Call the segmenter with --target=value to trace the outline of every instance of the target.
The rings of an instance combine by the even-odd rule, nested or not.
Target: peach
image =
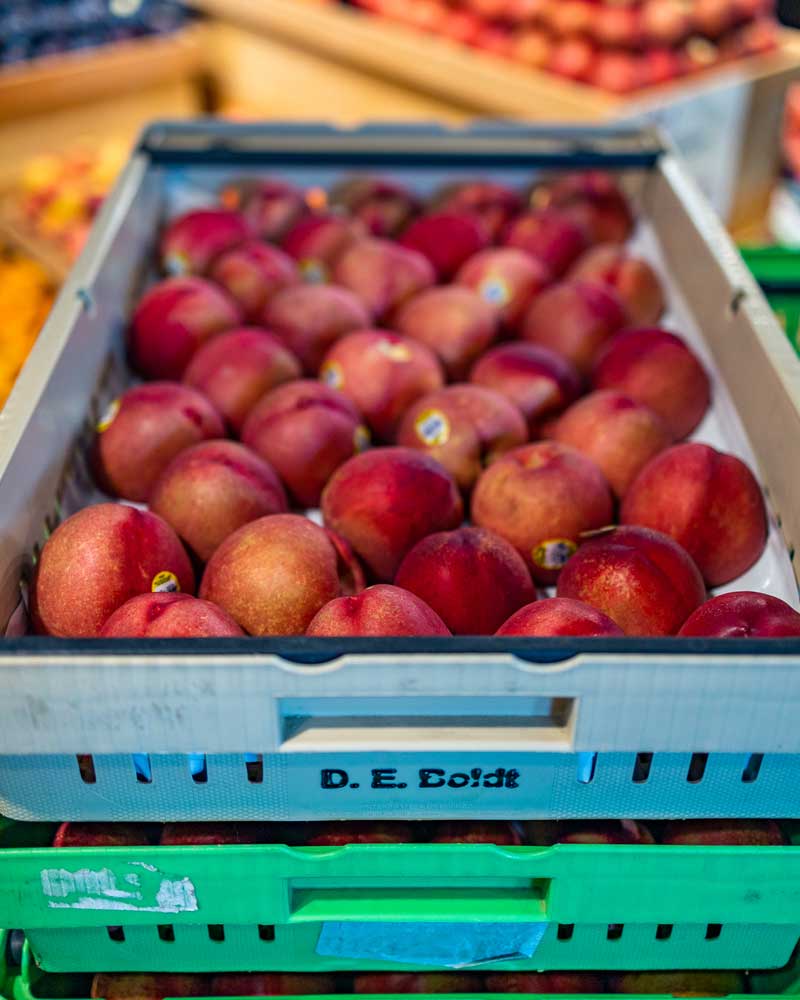
[[[93,976],[90,996],[96,1000],[160,1000],[165,998],[200,997],[207,996],[209,992],[209,985],[207,977],[195,974],[183,974],[161,973],[150,974],[138,973],[98,973]]]
[[[302,516],[290,514],[275,514],[250,522],[228,537],[214,553],[206,566],[201,583],[200,596],[222,607],[250,635],[302,635],[319,609],[341,593],[337,551],[324,530]]]
[[[454,211],[471,213],[480,219],[489,237],[493,241],[497,238],[505,224],[523,209],[523,201],[519,193],[502,184],[486,180],[472,180],[449,185],[443,189],[435,196],[431,207],[439,211]]]
[[[241,321],[241,314],[237,305],[222,289],[208,281],[195,277],[166,279],[153,286],[140,300],[133,313],[129,336],[129,342],[132,364],[145,378],[180,378],[193,355],[202,344],[214,335],[237,326]]]
[[[521,325],[521,335],[524,340],[558,353],[570,362],[584,376],[588,375],[597,354],[604,343],[625,324],[627,317],[621,300],[613,289],[581,281],[566,281],[545,289],[531,304]]]
[[[226,290],[239,305],[247,319],[257,321],[268,299],[281,288],[300,283],[300,276],[293,260],[279,248],[256,240],[248,240],[218,256],[209,270],[209,277]]]
[[[615,47],[629,49],[638,47],[642,40],[642,22],[640,9],[632,5],[626,6],[620,6],[602,5],[596,12],[592,25],[592,32],[602,46]]]
[[[326,385],[345,394],[355,403],[370,428],[380,440],[389,442],[393,437],[400,419],[411,404],[421,396],[442,387],[444,380],[442,368],[434,353],[420,342],[386,330],[368,329],[348,334],[336,342],[328,352],[320,368],[320,377]]]
[[[630,321],[637,326],[656,323],[665,309],[664,295],[660,280],[649,263],[616,244],[607,243],[594,246],[578,259],[569,272],[569,278],[598,283],[612,287],[621,299]]]
[[[402,446],[424,451],[443,465],[452,475],[462,490],[470,491],[484,467],[505,452],[526,442],[527,428],[521,413],[506,397],[493,390],[467,383],[451,385],[420,397],[405,412],[397,433],[397,443]]]
[[[533,198],[533,204],[537,207],[551,206],[566,214],[584,228],[588,233],[592,243],[624,243],[634,229],[634,220],[631,207],[625,195],[611,174],[598,170],[590,170],[582,172],[569,173],[536,189]]]
[[[531,436],[538,435],[542,422],[557,414],[577,399],[580,391],[580,377],[569,361],[548,348],[526,343],[508,343],[489,350],[473,367],[470,377],[471,382],[502,394],[517,407],[526,419]]]
[[[333,268],[333,278],[336,283],[351,290],[362,301],[372,317],[377,320],[387,317],[399,306],[419,292],[435,284],[435,272],[427,257],[415,250],[410,249],[384,239],[372,238],[355,241],[337,258]]]
[[[709,819],[695,819],[669,822],[662,832],[661,839],[662,844],[679,845],[723,846],[780,846],[785,844],[786,840],[779,826],[773,820],[765,819],[760,820],[736,819],[727,820]]]
[[[318,995],[335,994],[337,990],[335,976],[319,973],[236,973],[216,974],[212,980],[209,996],[255,996]]]
[[[307,846],[344,846],[348,844],[390,844],[411,843],[415,840],[413,828],[410,823],[401,821],[356,821],[338,821],[321,824],[315,830],[312,826],[312,833],[307,840]]]
[[[613,517],[612,497],[607,482],[598,467],[589,459],[570,447],[555,442],[545,441],[517,448],[496,460],[479,478],[472,497],[472,517],[477,525],[492,530],[512,544],[523,557],[536,580],[543,583],[553,582],[566,562],[575,551],[581,535],[608,525]]]
[[[427,604],[412,593],[397,586],[376,584],[353,596],[336,598],[321,609],[311,622],[305,634],[311,636],[450,636],[451,632],[442,620]]]
[[[470,289],[455,285],[428,288],[404,304],[394,319],[393,325],[397,332],[423,343],[437,355],[450,379],[465,378],[471,364],[494,340],[497,334],[498,324],[496,313],[486,301]]]
[[[588,972],[491,972],[486,975],[485,982],[487,992],[494,993],[561,994],[600,994],[606,992],[604,974]]]
[[[741,972],[711,970],[697,971],[680,971],[657,972],[653,971],[624,973],[611,976],[609,983],[612,993],[648,995],[666,995],[678,997],[712,997],[747,993],[746,977]]]
[[[542,261],[554,278],[560,278],[588,247],[587,235],[579,225],[555,209],[542,209],[530,211],[517,217],[507,226],[503,236],[504,245],[521,249]]]
[[[604,821],[593,820],[563,824],[555,843],[574,844],[603,844],[652,845],[656,842],[649,829],[642,824],[630,820],[618,821]]]
[[[227,537],[244,525],[261,517],[285,512],[288,507],[284,489],[272,466],[248,448],[232,441],[212,440],[184,450],[171,461],[155,484],[149,499],[150,509],[165,520],[199,559],[206,562]]]
[[[323,213],[307,216],[298,221],[283,238],[282,247],[297,263],[304,280],[312,283],[328,281],[331,267],[337,258],[351,243],[368,235],[366,227],[360,222],[347,216],[330,213]]]
[[[510,616],[494,634],[502,636],[623,636],[623,632],[609,617],[591,606],[580,601],[566,598],[551,598],[526,605]]]
[[[633,480],[650,459],[668,447],[673,441],[665,422],[648,407],[618,392],[603,390],[591,393],[573,404],[557,421],[551,435],[557,441],[575,448],[593,460],[604,474],[617,497],[624,496]]]
[[[627,635],[664,636],[676,634],[688,617],[705,600],[705,588],[699,571],[689,554],[667,535],[641,527],[620,527],[585,542],[563,570],[558,580],[557,595],[582,601],[598,609],[614,621]]]
[[[446,281],[452,278],[464,262],[476,253],[486,248],[488,244],[488,238],[483,226],[473,214],[449,211],[425,215],[412,222],[399,239],[400,244],[425,255],[434,268],[440,280]]]
[[[152,844],[153,838],[151,830],[145,824],[123,823],[64,822],[60,825],[53,840],[53,848],[90,847],[141,846]]]
[[[491,635],[515,610],[536,599],[529,571],[522,558],[510,544],[493,532],[480,528],[467,526],[452,531],[432,534],[419,541],[405,556],[395,578],[397,585],[411,591],[433,608],[453,633],[459,635]]]
[[[279,241],[292,225],[309,211],[303,192],[289,183],[275,179],[262,180],[246,179],[226,185],[220,193],[220,202],[226,209],[239,210],[262,240]]]
[[[691,30],[691,22],[689,10],[680,0],[646,0],[642,9],[642,28],[646,38],[651,45],[668,46],[676,45],[685,39]]]
[[[93,637],[98,635],[111,614],[133,596],[147,593],[179,590],[191,594],[194,590],[194,575],[187,555],[172,528],[156,515],[122,504],[102,503],[84,508],[60,524],[45,544],[38,561],[31,594],[33,623],[37,633],[67,638]]]
[[[227,844],[255,844],[264,843],[266,830],[264,824],[253,822],[193,822],[167,822],[162,829],[160,841],[161,846],[193,845],[198,846],[213,846]]]
[[[183,382],[205,395],[217,408],[234,432],[240,433],[249,412],[262,396],[279,385],[301,377],[302,371],[298,358],[275,336],[260,328],[242,327],[218,335],[198,350],[184,373]]]
[[[239,245],[254,235],[252,228],[243,215],[237,212],[219,208],[189,211],[170,221],[160,239],[160,254],[162,266],[167,274],[175,276],[206,273],[216,257],[225,251]]]
[[[331,203],[345,208],[356,218],[362,222],[373,235],[380,237],[389,237],[398,233],[408,222],[418,208],[418,201],[414,194],[398,183],[387,179],[360,176],[349,179],[334,188],[331,193]]]
[[[345,596],[352,596],[365,588],[366,584],[364,570],[349,543],[340,535],[331,529],[324,527],[327,537],[335,549],[337,560],[337,572],[340,582],[341,593]]]
[[[429,843],[447,843],[451,844],[466,843],[486,843],[504,846],[519,846],[523,841],[513,824],[501,821],[479,820],[452,820],[439,822],[435,826],[429,839]]]
[[[209,602],[181,593],[152,593],[139,595],[130,599],[113,613],[105,623],[100,633],[101,638],[179,638],[240,637],[244,634],[235,622],[222,610]]]
[[[745,591],[727,593],[708,600],[689,617],[679,632],[680,636],[731,638],[800,636],[800,614],[784,601],[767,594]]]
[[[352,991],[356,994],[391,994],[420,993],[427,994],[450,993],[465,993],[472,994],[483,991],[483,980],[479,974],[466,972],[406,972],[400,973],[373,972],[355,974]]]
[[[649,49],[642,57],[643,61],[642,69],[644,86],[652,86],[669,82],[675,79],[681,75],[680,59],[676,51],[667,47]]]
[[[299,359],[306,374],[316,375],[326,352],[338,338],[349,332],[369,326],[370,318],[368,311],[357,296],[347,289],[330,285],[301,285],[287,288],[277,293],[267,304],[262,316],[263,325],[278,336]]]
[[[196,390],[178,383],[152,382],[132,387],[112,403],[98,423],[93,456],[96,475],[101,486],[109,494],[140,502],[147,501],[157,479],[174,457],[191,445],[224,435],[224,425],[220,416],[208,399]]]
[[[709,378],[699,360],[681,338],[667,331],[658,329],[635,329],[621,332],[612,338],[597,355],[592,377],[594,388],[617,390],[648,406],[664,420],[675,439],[684,438],[696,428],[709,406],[711,393]]]
[[[345,461],[369,445],[369,434],[355,405],[343,394],[315,380],[299,380],[282,385],[263,397],[250,413],[242,431],[242,441],[271,465],[277,472],[298,504],[307,508],[318,506],[322,490],[333,472]]]
[[[575,80],[583,82],[590,78],[596,65],[598,57],[598,50],[594,43],[583,37],[566,37],[553,44],[546,64],[550,72]],[[584,235],[585,244],[589,243]]]
[[[550,282],[550,275],[543,263],[521,250],[512,247],[489,248],[473,256],[461,267],[456,276],[456,283],[473,289],[490,305],[495,309],[502,325],[512,331],[519,326],[528,307],[535,298]]]
[[[651,460],[639,474],[625,496],[621,509],[621,523],[639,525],[662,532],[676,540],[692,557],[709,586],[720,586],[740,576],[758,560],[766,545],[767,531],[766,509],[761,489],[749,468],[740,459],[699,443],[685,443],[671,447]]]
[[[344,537],[378,580],[391,581],[406,553],[422,538],[435,532],[455,528],[462,520],[463,506],[456,484],[440,464],[425,455],[407,448],[378,448],[363,453],[349,460],[335,472],[322,494],[322,509],[326,525]]]

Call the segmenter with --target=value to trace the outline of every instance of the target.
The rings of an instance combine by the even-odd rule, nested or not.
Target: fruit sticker
[[[511,301],[511,292],[510,285],[501,277],[497,275],[489,275],[478,286],[478,292],[489,305],[499,308],[505,307]]]
[[[343,372],[340,363],[333,361],[329,361],[324,363],[320,371],[320,378],[325,384],[334,389],[341,389],[344,383]]]
[[[353,439],[354,447],[356,452],[359,453],[367,449],[371,442],[371,438],[369,430],[365,425],[358,425],[355,429]]]
[[[313,258],[307,258],[302,260],[298,264],[298,268],[305,282],[311,284],[325,284],[328,280],[328,271],[325,265],[321,260]]]
[[[96,431],[101,434],[108,429],[118,414],[120,407],[120,399],[115,399],[108,406],[96,424]]]
[[[560,570],[576,551],[577,545],[570,539],[561,538],[546,540],[538,544],[532,551],[532,561],[537,567],[547,570]]]
[[[190,262],[188,256],[184,253],[174,251],[165,255],[164,262],[164,267],[168,275],[175,277],[186,275],[190,272]]]
[[[429,409],[422,412],[417,418],[414,424],[415,431],[420,440],[429,447],[445,445],[449,439],[451,430],[448,418],[441,410]]]
[[[408,362],[411,358],[411,353],[408,347],[401,343],[397,343],[387,340],[379,340],[375,346],[378,351],[386,357],[395,362]]]
[[[173,593],[181,590],[177,576],[169,571],[161,571],[153,577],[151,585],[151,591],[155,593]]]

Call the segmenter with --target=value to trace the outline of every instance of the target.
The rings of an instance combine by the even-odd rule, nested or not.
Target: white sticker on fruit
[[[340,364],[334,361],[329,361],[324,364],[320,370],[320,378],[323,383],[334,389],[341,389],[344,383],[343,372]]]
[[[175,593],[181,590],[177,576],[173,573],[169,571],[161,571],[154,576],[151,585],[151,592],[158,593]]]
[[[305,282],[311,284],[325,284],[328,280],[328,270],[324,262],[315,258],[307,258],[299,261],[298,268]]]
[[[63,867],[41,870],[41,887],[50,908],[107,911],[133,911],[172,914],[197,911],[199,907],[194,884],[187,878],[174,878],[166,876],[152,865],[132,861],[129,866],[132,870],[121,878],[109,869],[80,869],[73,872]]]
[[[478,285],[478,292],[488,304],[500,308],[506,306],[511,299],[511,292],[509,284],[501,277],[494,275],[489,275]]]
[[[376,350],[392,361],[397,362],[405,362],[409,361],[411,357],[411,353],[408,347],[404,344],[391,341],[387,339],[380,339],[376,345]]]
[[[96,431],[101,434],[108,429],[118,414],[120,407],[120,403],[119,399],[115,399],[108,406],[96,424]]]
[[[422,442],[429,447],[445,445],[450,438],[450,424],[448,418],[441,410],[429,409],[424,411],[417,417],[414,426],[417,435]]]
[[[532,561],[537,567],[547,570],[561,570],[577,549],[576,545],[571,539],[560,538],[547,540],[538,544],[532,551]]]

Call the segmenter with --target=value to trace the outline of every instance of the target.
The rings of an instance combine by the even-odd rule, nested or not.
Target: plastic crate
[[[472,965],[503,969],[565,969],[776,968],[787,964],[800,937],[800,847],[712,847],[584,845],[541,847],[419,843],[403,845],[350,845],[342,847],[290,847],[285,844],[100,848],[4,847],[0,852],[0,919],[24,928],[38,963],[48,971],[242,971],[267,968],[282,971],[404,970]],[[53,835],[49,826],[6,824],[2,844],[47,843]]]
[[[324,819],[333,818],[800,816],[800,641],[434,639],[392,640],[265,639],[85,642],[11,636],[0,641],[0,813],[24,820]],[[775,514],[764,560],[730,589],[767,589],[795,603],[794,545],[800,534],[800,391],[789,367],[794,358],[754,280],[712,212],[678,162],[651,131],[548,129],[498,125],[449,131],[425,126],[370,127],[351,132],[308,126],[202,123],[153,126],[108,201],[0,418],[0,624],[13,617],[26,564],[52,525],[94,496],[84,460],[94,418],[131,377],[121,362],[129,303],[144,283],[155,232],[165,215],[210,200],[223,183],[244,173],[288,176],[300,184],[328,186],[352,172],[382,171],[424,193],[453,178],[483,175],[523,187],[541,172],[591,166],[617,171],[643,217],[636,244],[660,264],[668,285],[670,317],[713,370],[715,404],[703,427],[704,438],[757,464]]]
[[[741,251],[745,261],[758,282],[777,316],[796,352],[800,355],[800,261],[800,250],[777,246],[771,247],[742,247]]]

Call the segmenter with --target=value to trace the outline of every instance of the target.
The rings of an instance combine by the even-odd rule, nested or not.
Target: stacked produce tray
[[[715,404],[703,428],[704,438],[756,467],[771,504],[770,537],[764,557],[731,588],[767,590],[797,606],[794,545],[800,534],[800,393],[793,354],[753,279],[682,167],[651,132],[481,127],[452,132],[422,127],[353,130],[204,124],[155,126],[147,133],[102,214],[0,419],[0,620],[11,624],[0,650],[3,726],[0,735],[0,811],[18,821],[234,821],[643,818],[718,817],[800,818],[799,640],[605,639],[396,639],[64,640],[20,635],[20,590],[34,553],[60,520],[96,497],[87,470],[88,447],[97,417],[131,378],[123,359],[130,303],[151,275],[148,262],[159,225],[183,208],[209,203],[226,182],[243,175],[288,177],[304,187],[328,187],[353,172],[379,171],[425,194],[446,180],[482,175],[523,188],[542,173],[591,166],[616,172],[641,214],[637,247],[656,264],[669,292],[670,317],[712,371]],[[0,925],[22,927],[41,966],[51,972],[140,969],[201,972],[227,969],[334,970],[445,967],[446,960],[426,961],[419,943],[448,933],[473,942],[496,924],[541,930],[541,943],[520,960],[495,951],[480,962],[532,969],[773,968],[787,964],[800,936],[795,848],[574,845],[410,844],[292,847],[283,842],[208,847],[49,848],[53,828],[10,823],[0,853]],[[353,928],[372,941],[376,924],[411,926],[411,944],[385,958],[353,946]],[[41,997],[29,958],[14,995]],[[322,933],[339,941],[331,952],[320,946]]]

